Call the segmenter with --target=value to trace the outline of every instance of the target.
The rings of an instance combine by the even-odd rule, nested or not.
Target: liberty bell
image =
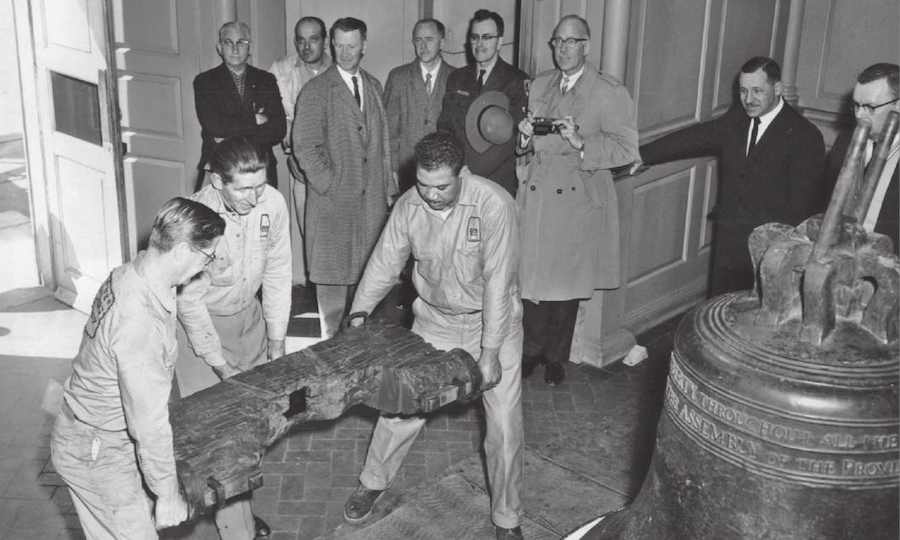
[[[641,491],[630,506],[606,515],[580,538],[594,540],[897,540],[898,532],[900,434],[898,408],[900,373],[900,265],[889,238],[863,229],[862,225],[892,145],[879,145],[864,174],[860,173],[869,124],[859,123],[826,212],[794,227],[773,222],[756,228],[747,242],[756,274],[754,289],[715,297],[687,314],[677,330],[652,462]],[[900,116],[895,110],[889,115],[881,141],[894,141]]]

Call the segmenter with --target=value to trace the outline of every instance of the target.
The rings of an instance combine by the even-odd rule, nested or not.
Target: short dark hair
[[[454,175],[458,175],[463,165],[465,150],[463,145],[459,138],[450,131],[442,130],[428,134],[414,146],[414,156],[417,167],[429,171],[435,171],[445,166],[450,167]]]
[[[344,17],[346,18],[341,18],[335,21],[331,28],[330,33],[333,40],[334,36],[335,30],[339,30],[346,33],[359,30],[362,40],[367,40],[367,27],[364,21],[351,17]]]
[[[893,98],[900,98],[900,89],[897,88],[900,86],[900,69],[897,64],[887,63],[877,63],[868,67],[858,75],[857,82],[861,84],[867,84],[882,79],[886,79]]]
[[[202,203],[180,197],[176,197],[167,202],[157,213],[152,226],[149,244],[162,252],[169,252],[178,242],[185,242],[193,248],[208,248],[217,237],[224,235],[225,223],[220,215]]]
[[[445,38],[445,27],[443,23],[436,19],[432,18],[425,18],[416,22],[413,29],[413,35],[416,29],[421,25],[426,24],[433,24],[441,38]]]
[[[756,56],[745,62],[741,68],[740,73],[751,74],[761,69],[763,70],[767,77],[767,82],[773,84],[781,81],[781,69],[778,63],[774,60],[768,57],[762,56]]]
[[[295,38],[297,35],[301,24],[310,22],[316,24],[320,27],[320,31],[322,39],[325,40],[327,39],[327,28],[323,20],[317,17],[313,16],[306,16],[299,19],[295,25],[294,32]]]
[[[485,21],[489,19],[494,21],[497,27],[497,32],[498,36],[504,36],[504,22],[502,17],[498,13],[484,9],[478,9],[475,13],[469,24],[469,31],[475,23]]]
[[[210,169],[221,177],[224,184],[232,181],[236,173],[254,173],[260,170],[266,170],[269,164],[269,154],[247,137],[242,135],[225,138],[215,148],[209,162]]]

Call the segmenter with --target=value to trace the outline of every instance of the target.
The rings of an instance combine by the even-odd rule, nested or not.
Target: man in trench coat
[[[520,182],[518,197],[522,210],[522,260],[520,274],[524,311],[523,373],[528,374],[536,363],[546,363],[545,380],[550,385],[560,384],[565,377],[564,363],[569,357],[579,301],[591,297],[594,289],[611,289],[619,287],[619,227],[617,201],[610,169],[627,165],[638,158],[638,139],[633,102],[627,89],[614,78],[600,73],[586,61],[591,46],[589,25],[581,17],[570,15],[560,19],[551,39],[557,69],[540,74],[532,83],[529,96],[529,116],[519,123],[519,153],[534,153],[527,165],[519,171]],[[552,118],[555,132],[540,134],[531,123],[534,117]]]
[[[386,221],[389,203],[398,192],[392,177],[388,130],[380,81],[359,67],[366,45],[366,26],[363,21],[349,17],[335,21],[330,33],[335,53],[335,64],[303,86],[298,100],[292,134],[296,158],[307,179],[306,250],[310,281],[316,284],[317,298],[327,338],[335,334],[349,305],[368,259]]]

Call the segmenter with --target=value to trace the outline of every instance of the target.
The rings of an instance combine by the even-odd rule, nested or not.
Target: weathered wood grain
[[[390,414],[412,414],[427,413],[454,401],[469,401],[481,394],[481,377],[476,361],[464,350],[439,351],[408,330],[386,322],[370,321],[363,326],[346,330],[331,339],[245,372],[181,400],[169,408],[179,480],[195,516],[222,504],[226,499],[259,487],[262,482],[260,463],[265,450],[297,423],[337,418],[354,405],[364,404]]]

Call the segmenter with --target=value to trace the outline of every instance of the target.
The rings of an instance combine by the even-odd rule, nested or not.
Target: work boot
[[[346,522],[354,525],[362,522],[370,516],[375,503],[385,491],[383,490],[371,490],[360,484],[356,491],[350,496],[345,504],[344,511],[344,518]]]
[[[509,529],[501,527],[495,527],[496,540],[523,540],[523,536],[522,532],[521,527],[517,526]]]
[[[542,356],[532,355],[523,355],[522,360],[521,377],[524,379],[529,377],[533,372],[536,366],[540,364],[544,364],[545,360]]]

